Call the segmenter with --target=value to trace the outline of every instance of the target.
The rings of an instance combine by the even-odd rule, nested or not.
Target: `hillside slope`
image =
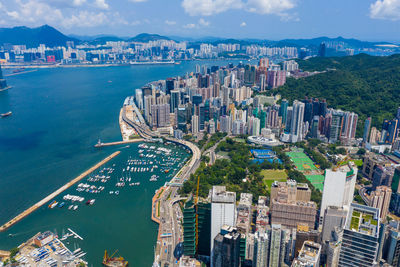
[[[304,70],[317,70],[336,69],[326,71],[328,72],[301,79],[288,79],[285,85],[275,90],[274,93],[280,93],[282,97],[292,101],[296,99],[301,100],[306,96],[326,99],[329,107],[356,112],[360,116],[357,136],[362,135],[362,126],[366,117],[371,116],[373,126],[380,128],[384,119],[392,119],[400,105],[400,55],[395,55],[387,57],[375,57],[361,54],[356,56],[332,58],[313,58],[305,61],[299,59],[300,68]]]

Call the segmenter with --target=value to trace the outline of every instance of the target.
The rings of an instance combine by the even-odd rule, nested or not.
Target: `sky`
[[[322,36],[335,37],[340,36],[372,41],[391,41],[400,42],[400,0],[0,0],[0,27],[26,26],[35,27],[47,24],[56,28],[66,34],[89,35],[107,34],[121,36],[134,36],[139,33],[147,32],[170,36],[178,36],[198,38],[210,36],[228,38],[254,38],[274,40],[289,38],[310,38]]]

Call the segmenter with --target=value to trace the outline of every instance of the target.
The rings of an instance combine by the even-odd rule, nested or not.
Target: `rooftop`
[[[236,199],[236,193],[232,192],[227,192],[225,186],[213,186],[211,194],[211,199],[212,203],[235,203]]]
[[[378,237],[379,231],[379,209],[358,204],[352,203],[350,207],[350,211],[349,211],[346,223],[346,229],[370,236]]]

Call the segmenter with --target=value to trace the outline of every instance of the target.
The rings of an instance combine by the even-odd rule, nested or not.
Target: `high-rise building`
[[[391,185],[395,170],[394,166],[382,166],[378,165],[374,170],[372,176],[372,190],[374,190],[379,186],[384,185],[389,186]]]
[[[6,90],[4,89],[8,88],[6,81],[3,77],[1,66],[1,63],[0,65],[0,91],[2,90]]]
[[[183,211],[183,254],[191,257],[195,256],[197,251],[197,255],[210,256],[210,246],[211,224],[211,204],[204,202],[198,202],[197,207],[194,204],[193,200],[189,199],[185,204]],[[196,237],[196,223],[195,219],[197,213],[198,219],[198,231]],[[198,239],[197,246],[196,245],[196,238]]]
[[[340,207],[334,206],[329,206],[325,209],[325,213],[323,217],[322,231],[322,235],[321,238],[323,243],[335,240],[334,235],[335,231],[335,227],[343,228],[345,223],[347,214],[347,210],[344,209]]]
[[[316,203],[311,201],[307,202],[300,201],[294,202],[286,202],[274,200],[271,200],[271,207],[270,211],[271,217],[271,223],[276,224],[280,224],[290,229],[295,228],[300,224],[304,225],[308,225],[310,228],[314,228],[315,224],[315,219],[317,211],[317,207]]]
[[[364,126],[363,139],[363,143],[367,143],[368,141],[371,125],[371,119],[372,121],[371,117],[368,117],[365,121]]]
[[[400,266],[400,233],[398,230],[392,229],[389,232],[388,243],[387,241],[388,244],[386,248],[385,255],[384,257],[388,264],[392,266],[396,266],[396,267]]]
[[[152,127],[158,128],[159,127],[166,127],[170,125],[170,105],[168,104],[158,104],[154,105],[151,105],[151,111]]]
[[[352,266],[369,267],[375,265],[378,252],[379,240],[379,227],[380,225],[379,210],[375,208],[352,203],[348,214],[346,220],[339,259],[339,266],[352,267]]]
[[[254,242],[254,252],[253,263],[253,267],[268,267],[269,246],[269,241],[268,234],[263,231],[258,231],[255,233]]]
[[[165,91],[167,95],[170,94],[171,91],[174,90],[175,86],[175,80],[177,79],[173,78],[170,78],[166,79],[166,91]]]
[[[278,115],[282,117],[282,124],[286,125],[287,113],[288,105],[288,101],[285,99],[283,99],[280,106],[279,113]]]
[[[211,261],[211,267],[240,267],[240,234],[237,229],[231,226],[227,225],[223,225],[220,231],[213,240],[213,247]]]
[[[288,230],[283,229],[281,225],[277,224],[273,224],[272,223],[271,228],[267,229],[267,233],[270,241],[269,245],[268,266],[271,267],[281,267],[285,266],[285,256],[288,244],[286,241],[287,240]]]
[[[326,55],[326,45],[325,43],[321,43],[319,47],[318,56],[321,57],[325,57]]]
[[[195,115],[192,115],[191,125],[192,129],[192,134],[194,134],[194,135],[198,133],[199,133],[199,116]]]
[[[292,117],[290,130],[291,138],[291,142],[293,143],[302,141],[304,137],[303,135],[304,123],[304,112],[305,104],[296,100],[295,100],[293,104],[293,113]]]
[[[380,215],[381,221],[386,221],[386,219],[388,212],[390,202],[392,194],[392,191],[390,187],[386,186],[378,186],[375,191],[371,191],[370,197],[369,206],[376,208],[380,210]]]
[[[179,90],[173,90],[169,93],[171,93],[170,102],[170,111],[171,113],[175,113],[176,109],[179,107],[180,101],[180,94]]]
[[[400,119],[400,106],[397,111],[396,117],[399,121]]]
[[[319,265],[320,258],[321,252],[321,245],[317,243],[310,241],[305,241],[300,251],[299,255],[293,262],[291,266],[294,267],[318,267]]]
[[[334,206],[340,208],[346,206],[348,207],[353,200],[355,185],[357,177],[358,169],[352,161],[347,164],[339,167],[335,169],[329,169],[325,170],[325,176],[320,213],[321,218],[320,222],[322,222],[322,218],[325,213],[325,209],[329,206]]]
[[[236,226],[236,194],[233,192],[227,192],[225,186],[214,186],[210,189],[211,203],[211,238],[210,236],[211,244],[211,252],[214,244],[214,239],[220,231],[223,225]]]
[[[287,202],[291,202],[302,201],[306,202],[310,201],[311,195],[311,191],[306,183],[298,183],[294,180],[288,180],[285,182],[281,182],[275,181],[271,186],[271,195],[270,199],[280,201]]]

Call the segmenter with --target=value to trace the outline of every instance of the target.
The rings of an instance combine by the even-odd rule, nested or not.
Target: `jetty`
[[[6,230],[10,227],[18,222],[36,210],[54,198],[64,191],[72,186],[78,182],[82,179],[87,176],[100,167],[115,157],[120,154],[120,151],[116,151],[109,156],[104,159],[69,182],[54,192],[35,204],[12,219],[0,227],[0,232],[2,232]]]
[[[99,142],[93,147],[97,147],[96,148],[109,146],[120,145],[133,143],[142,142],[146,140],[142,138],[137,138],[135,139],[134,139],[123,141],[110,142],[108,143]]]

